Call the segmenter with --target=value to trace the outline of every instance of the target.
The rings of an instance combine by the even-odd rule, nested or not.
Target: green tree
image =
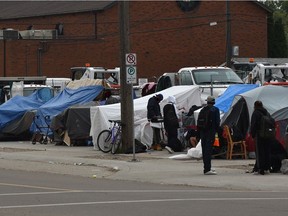
[[[287,57],[287,42],[285,34],[284,29],[281,18],[279,18],[275,21],[273,21],[273,17],[272,19],[268,19],[269,21],[271,20],[272,21],[268,30],[268,56],[272,58],[283,58]]]
[[[286,1],[264,0],[266,1],[260,1],[268,7],[273,11],[273,16],[268,18],[268,56],[271,57],[284,58],[288,56],[288,48],[287,50],[288,45],[287,41],[288,35],[288,15],[287,17],[288,9],[288,1]]]

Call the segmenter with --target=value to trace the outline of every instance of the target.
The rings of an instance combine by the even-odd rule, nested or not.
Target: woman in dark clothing
[[[256,162],[253,171],[262,175],[269,172],[269,171],[271,167],[271,143],[274,141],[270,139],[264,139],[259,136],[259,131],[261,126],[260,122],[263,115],[265,115],[269,114],[267,110],[263,107],[263,105],[261,101],[255,101],[254,106],[254,110],[251,119],[250,133],[255,142],[256,150]]]
[[[167,145],[169,148],[165,148],[171,153],[172,151],[169,149],[170,147],[174,152],[178,152],[182,151],[182,148],[180,140],[178,138],[179,119],[176,112],[177,108],[175,106],[176,100],[174,96],[169,96],[168,99],[168,104],[165,105],[163,109],[164,119],[164,127],[167,134],[168,143]]]

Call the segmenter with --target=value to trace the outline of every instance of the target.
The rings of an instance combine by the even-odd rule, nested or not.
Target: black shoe
[[[264,170],[260,170],[259,172],[262,176],[263,175],[265,174]]]

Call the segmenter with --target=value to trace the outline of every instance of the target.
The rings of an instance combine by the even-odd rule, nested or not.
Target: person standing
[[[285,143],[285,149],[288,156],[288,126],[287,124],[285,131],[285,139],[284,137]]]
[[[250,131],[251,135],[254,140],[256,148],[256,161],[253,170],[255,174],[259,173],[259,174],[263,175],[266,173],[268,173],[271,167],[271,144],[274,140],[268,138],[263,138],[260,136],[261,122],[262,116],[270,115],[268,111],[264,108],[262,102],[258,100],[254,102],[254,110],[252,114],[251,119]]]
[[[178,138],[179,118],[177,111],[178,110],[176,106],[176,100],[174,96],[169,96],[168,99],[168,103],[164,106],[163,110],[164,120],[164,128],[167,134],[168,143],[165,147],[169,153],[178,152],[182,151],[182,146],[180,141]]]
[[[215,170],[211,168],[211,161],[213,148],[213,144],[215,140],[215,136],[216,132],[218,132],[220,124],[220,112],[218,108],[214,106],[215,102],[215,98],[212,96],[208,96],[206,100],[207,101],[207,105],[202,108],[199,114],[197,122],[197,127],[200,133],[202,152],[202,156],[204,165],[204,169],[203,173],[206,175],[215,175],[217,174]]]
[[[159,119],[162,119],[162,116],[160,107],[159,103],[163,100],[163,95],[161,94],[156,94],[156,95],[152,97],[148,100],[147,109],[147,118],[149,122],[159,122]],[[160,142],[161,140],[160,132],[160,128],[156,127],[152,127],[153,133],[153,142],[151,147],[154,151],[155,150],[161,151],[162,149]]]

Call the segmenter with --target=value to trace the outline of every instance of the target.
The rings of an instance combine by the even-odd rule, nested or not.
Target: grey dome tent
[[[222,125],[226,124],[230,126],[235,125],[240,129],[244,136],[248,135],[251,117],[254,109],[254,101],[258,100],[262,101],[263,105],[276,121],[277,132],[276,135],[277,140],[284,146],[285,129],[288,123],[288,88],[283,86],[273,86],[270,85],[266,86],[262,86],[241,94],[235,96],[231,106],[229,110],[225,114],[222,119],[221,124]]]

